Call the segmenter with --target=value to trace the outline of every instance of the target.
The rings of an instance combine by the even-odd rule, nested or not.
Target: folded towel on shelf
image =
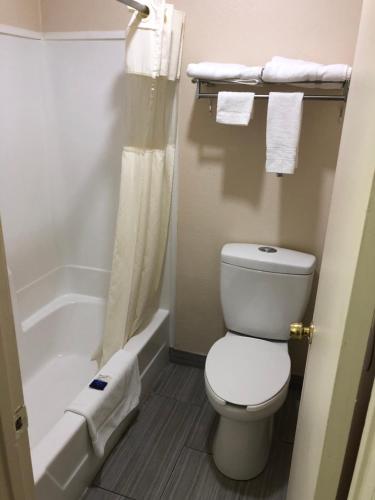
[[[236,125],[240,125],[244,126],[248,125],[252,115],[254,99],[254,93],[246,92],[218,92],[217,110],[216,121],[221,124]]]
[[[351,67],[344,64],[339,64],[325,65],[312,62],[275,56],[271,61],[266,63],[262,75],[263,82],[278,82],[282,83],[293,82],[310,81],[333,82],[344,81],[350,78],[351,72]]]
[[[303,103],[303,93],[284,93],[271,92],[269,95],[267,118],[267,127],[266,140],[267,144],[266,159],[266,171],[271,173],[284,174],[292,174],[297,166],[299,140],[301,127]]]
[[[123,420],[139,403],[141,387],[137,355],[123,350],[117,351],[94,379],[108,383],[103,390],[98,390],[88,387],[83,390],[68,407],[65,411],[75,413],[82,416],[86,419],[89,433],[96,456],[103,456],[107,441]]]
[[[344,83],[345,82],[294,82],[290,82],[287,84],[296,88],[310,89],[317,90],[317,89],[322,90],[340,90],[342,91]]]
[[[192,78],[196,78],[204,80],[223,80],[246,81],[256,83],[261,80],[262,66],[248,66],[237,64],[232,64],[209,62],[202,62],[196,64],[190,63],[187,68],[187,75]]]

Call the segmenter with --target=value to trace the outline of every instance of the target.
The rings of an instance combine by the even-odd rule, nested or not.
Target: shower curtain
[[[147,3],[151,12],[147,18],[134,14],[128,28],[126,43],[126,99],[125,108],[126,112],[125,143],[123,151],[119,206],[117,220],[110,286],[103,342],[99,361],[101,366],[134,335],[147,325],[158,306],[168,235],[171,205],[176,136],[177,104],[177,86],[180,70],[184,15],[164,0],[154,0]]]

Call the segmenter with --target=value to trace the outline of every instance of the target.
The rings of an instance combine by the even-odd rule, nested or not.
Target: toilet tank
[[[312,280],[316,262],[316,258],[312,255],[282,248],[256,244],[227,244],[222,248],[221,259],[221,300],[226,327],[231,331],[260,338],[278,340],[288,340],[290,323],[301,321],[305,312],[311,291]]]

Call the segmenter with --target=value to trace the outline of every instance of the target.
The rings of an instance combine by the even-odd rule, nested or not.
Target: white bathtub
[[[38,500],[76,500],[81,496],[103,462],[93,452],[89,439],[85,420],[77,414],[63,412],[68,404],[93,377],[97,371],[97,363],[90,360],[102,337],[105,308],[105,299],[109,275],[103,271],[72,266],[68,266],[55,270],[34,283],[16,293],[14,299],[15,313],[18,325],[17,335],[25,400],[29,419],[29,431],[33,468]],[[137,353],[142,380],[142,396],[147,393],[154,378],[168,360],[168,331],[169,311],[160,308],[146,329],[129,341],[124,349]],[[106,457],[131,420],[132,414],[119,428],[107,445]]]

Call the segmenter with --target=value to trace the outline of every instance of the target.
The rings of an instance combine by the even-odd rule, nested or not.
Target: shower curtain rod
[[[135,0],[117,0],[120,2],[134,9],[147,16],[150,13],[149,8],[147,5],[142,4]]]

